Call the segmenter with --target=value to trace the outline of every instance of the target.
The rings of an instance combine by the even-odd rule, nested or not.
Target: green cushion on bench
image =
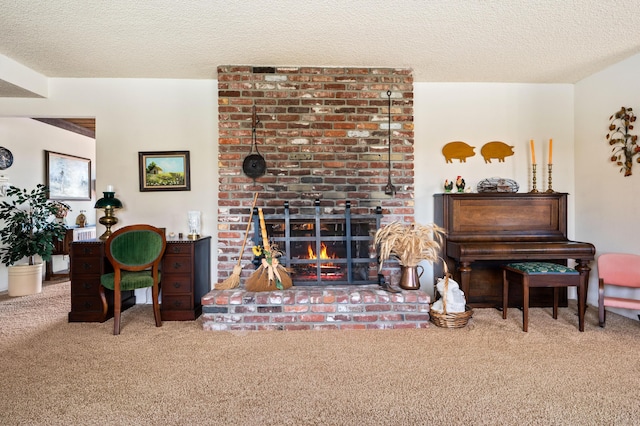
[[[512,268],[523,272],[529,274],[579,274],[579,272],[572,268],[562,265],[553,263],[543,262],[520,262],[516,263],[511,263],[506,265]]]

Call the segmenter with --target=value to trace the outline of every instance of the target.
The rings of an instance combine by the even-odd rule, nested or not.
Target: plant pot
[[[13,297],[16,296],[22,296],[36,294],[42,292],[42,271],[43,263],[38,263],[34,265],[23,264],[8,266],[8,295]]]
[[[419,279],[424,272],[424,268],[419,265],[411,267],[401,266],[401,276],[400,278],[399,287],[406,290],[416,290],[420,288],[420,283]],[[420,272],[418,274],[418,268],[420,268]]]

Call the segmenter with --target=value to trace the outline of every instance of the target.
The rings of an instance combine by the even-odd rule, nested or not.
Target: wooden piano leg
[[[589,261],[587,261],[580,259],[575,259],[576,264],[575,269],[583,276],[585,284],[585,301],[586,299],[586,295],[588,291],[589,276],[590,274],[591,269],[588,265]],[[586,310],[586,306],[585,304],[585,308]]]
[[[470,297],[469,295],[471,268],[471,262],[460,262],[458,269],[460,276],[460,285],[463,292],[468,303]]]

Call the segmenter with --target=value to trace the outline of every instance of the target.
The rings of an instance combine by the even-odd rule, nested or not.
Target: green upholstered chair
[[[123,227],[117,230],[109,238],[106,243],[106,255],[113,266],[114,272],[101,275],[101,285],[114,291],[114,335],[120,334],[121,299],[121,291],[133,290],[140,288],[152,287],[152,294],[154,315],[157,328],[162,325],[159,303],[159,296],[161,276],[159,266],[166,247],[166,238],[163,230],[149,225],[140,224]]]

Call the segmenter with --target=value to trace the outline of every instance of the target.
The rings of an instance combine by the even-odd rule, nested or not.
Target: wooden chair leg
[[[600,328],[605,326],[606,315],[604,303],[604,290],[603,285],[604,284],[600,283],[598,295],[598,304],[599,320],[599,324]],[[640,320],[640,316],[639,314],[639,318]]]
[[[529,304],[529,281],[527,276],[525,275],[523,279],[523,331],[528,333],[528,326]]]
[[[154,315],[156,326],[156,327],[160,327],[162,324],[160,309],[159,304],[159,286],[158,284],[154,284],[152,288],[152,293],[153,305]]]
[[[606,312],[605,308],[603,304],[600,304],[599,307],[599,326],[603,328],[604,328],[606,320]],[[639,318],[640,320],[640,315]]]
[[[559,287],[554,287],[553,289],[554,293],[553,298],[553,318],[557,320],[558,316],[558,312],[559,294]]]
[[[121,298],[120,283],[115,283],[114,288],[114,335],[120,335],[120,328],[121,306]]]

